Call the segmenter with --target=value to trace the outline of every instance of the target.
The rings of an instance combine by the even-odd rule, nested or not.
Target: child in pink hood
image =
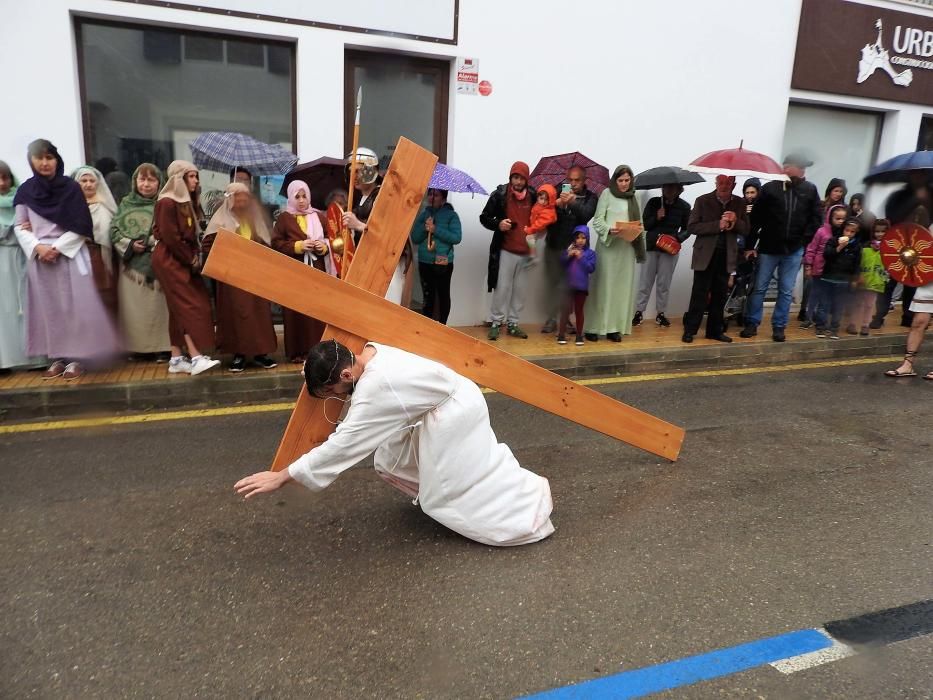
[[[846,206],[842,205],[833,205],[827,212],[824,219],[824,223],[816,232],[811,242],[807,245],[803,259],[804,275],[814,280],[818,280],[822,275],[825,264],[825,260],[823,252],[826,244],[832,237],[834,228],[841,231],[848,214]],[[807,320],[800,327],[808,328],[822,316],[820,305],[821,299],[819,294],[814,294],[811,290],[806,311]]]

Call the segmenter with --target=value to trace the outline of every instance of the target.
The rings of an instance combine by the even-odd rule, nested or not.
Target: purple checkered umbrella
[[[487,195],[489,193],[483,188],[481,184],[468,174],[462,171],[444,164],[438,163],[430,180],[429,185],[430,188],[440,189],[455,192]]]
[[[550,184],[556,187],[565,181],[568,170],[572,167],[579,167],[584,170],[586,177],[585,183],[587,188],[598,195],[609,185],[610,175],[608,169],[578,152],[562,154],[542,157],[531,173],[529,183],[532,187],[537,188],[544,184]]]
[[[278,175],[287,173],[297,163],[297,157],[281,146],[262,142],[243,134],[231,132],[204,132],[189,144],[191,149],[195,165],[202,169],[225,173],[234,167],[239,166],[247,169],[254,175]]]

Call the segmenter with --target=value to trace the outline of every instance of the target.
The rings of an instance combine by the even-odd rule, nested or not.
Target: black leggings
[[[440,265],[429,263],[419,263],[419,271],[421,282],[423,298],[423,306],[422,313],[429,318],[433,318],[446,325],[451,306],[450,286],[454,264]],[[435,317],[435,304],[437,308],[437,313]]]

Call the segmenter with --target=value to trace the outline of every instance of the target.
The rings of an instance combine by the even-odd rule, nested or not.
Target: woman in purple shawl
[[[49,379],[61,376],[67,380],[79,378],[85,371],[80,361],[112,355],[117,352],[119,344],[115,330],[95,288],[86,243],[93,237],[93,225],[88,207],[79,185],[64,174],[64,164],[55,146],[40,138],[29,145],[28,154],[33,174],[17,191],[14,199],[16,236],[27,257],[26,316],[26,352],[31,355],[45,355],[53,361],[43,376]]]

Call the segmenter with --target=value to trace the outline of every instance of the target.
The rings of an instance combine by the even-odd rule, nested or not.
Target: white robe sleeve
[[[27,207],[21,204],[16,206],[15,211],[15,217],[14,232],[21,247],[26,255],[27,259],[31,259],[35,253],[35,247],[40,243],[37,237],[32,231],[22,228],[20,224],[27,222],[28,218]]]
[[[73,258],[84,245],[87,240],[85,236],[69,231],[64,233],[58,237],[53,245],[61,254],[69,258]]]
[[[345,419],[328,438],[325,442],[299,458],[288,467],[289,475],[311,490],[322,490],[332,483],[339,475],[372,453],[395,433],[405,428],[405,412],[388,385],[380,379],[374,377],[364,384],[363,380],[358,384]]]

